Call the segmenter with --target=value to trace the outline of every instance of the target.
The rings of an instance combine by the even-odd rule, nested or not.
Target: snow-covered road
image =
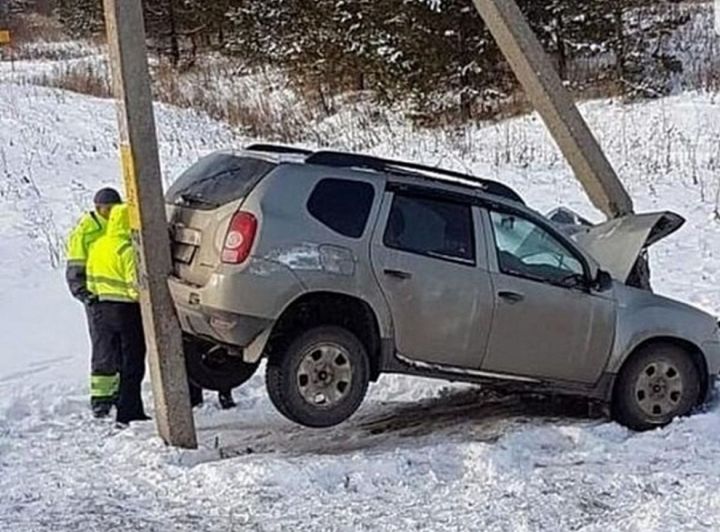
[[[265,394],[261,373],[235,392],[238,408],[228,413],[217,408],[212,397],[196,415],[201,446],[197,452],[168,449],[155,437],[151,421],[117,433],[109,423],[91,420],[86,406],[88,350],[82,310],[66,293],[61,268],[54,270],[64,235],[98,186],[119,183],[113,103],[59,91],[0,82],[0,499],[0,530],[464,530],[720,530],[720,410],[714,408],[651,433],[635,434],[601,418],[588,418],[582,403],[486,395],[474,387],[398,377],[383,377],[353,420],[332,430],[314,431],[294,426],[275,412]],[[720,174],[720,108],[710,96],[688,95],[632,106],[603,101],[582,106],[642,210],[672,209],[688,217],[688,226],[653,251],[654,282],[661,292],[720,313],[719,275],[720,223],[713,218]],[[463,167],[512,184],[541,212],[562,203],[597,219],[536,117],[530,117],[466,131],[460,144],[455,136],[404,130],[371,151]],[[158,115],[163,165],[169,177],[204,151],[246,142],[226,127],[190,112],[159,106]]]

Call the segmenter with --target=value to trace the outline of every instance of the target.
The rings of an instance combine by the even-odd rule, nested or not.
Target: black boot
[[[91,401],[91,405],[93,416],[98,419],[104,418],[108,416],[113,405],[113,400],[100,400],[94,399]]]
[[[228,409],[235,408],[236,404],[233,398],[231,391],[227,391],[223,392],[218,392],[218,398],[219,402],[222,409]]]
[[[143,412],[139,413],[133,414],[129,416],[119,417],[116,420],[117,423],[127,425],[132,422],[137,421],[147,421],[152,419]]]

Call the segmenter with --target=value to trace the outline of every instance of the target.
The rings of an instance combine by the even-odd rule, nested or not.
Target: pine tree
[[[104,21],[102,0],[56,0],[55,8],[55,12],[59,20],[68,31],[68,33],[76,37],[88,37],[96,35],[104,30]]]
[[[236,57],[244,64],[257,67],[274,66],[283,69],[294,83],[302,85],[305,93],[315,94],[327,112],[333,112],[333,95],[347,90],[367,90],[385,102],[409,101],[430,113],[451,111],[464,120],[476,117],[491,97],[501,97],[517,93],[517,81],[470,0],[248,0],[145,0],[146,28],[151,49],[177,65],[190,63],[198,48],[219,50]],[[668,0],[517,0],[542,44],[554,60],[562,78],[577,84],[594,81],[590,76],[615,80],[622,85],[644,87],[648,78],[662,80],[656,90],[666,91],[672,74],[683,65],[671,55],[658,53],[658,45],[664,34],[683,23],[684,18],[668,8]],[[102,31],[102,0],[57,0],[57,14],[73,35],[82,36]],[[588,73],[578,72],[578,65],[588,65]]]

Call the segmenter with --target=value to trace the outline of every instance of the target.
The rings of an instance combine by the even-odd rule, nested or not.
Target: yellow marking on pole
[[[0,45],[5,44],[9,44],[11,41],[11,35],[10,31],[6,30],[0,30]]]
[[[120,151],[124,185],[125,186],[126,202],[128,208],[130,229],[139,231],[141,228],[141,222],[138,203],[137,180],[135,169],[134,157],[131,146],[127,144],[121,144]]]

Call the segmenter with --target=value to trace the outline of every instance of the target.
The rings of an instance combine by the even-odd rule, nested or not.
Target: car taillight
[[[257,232],[257,220],[253,214],[241,211],[234,214],[233,218],[231,219],[227,234],[225,238],[224,245],[222,252],[222,262],[232,264],[241,264],[248,258]]]

